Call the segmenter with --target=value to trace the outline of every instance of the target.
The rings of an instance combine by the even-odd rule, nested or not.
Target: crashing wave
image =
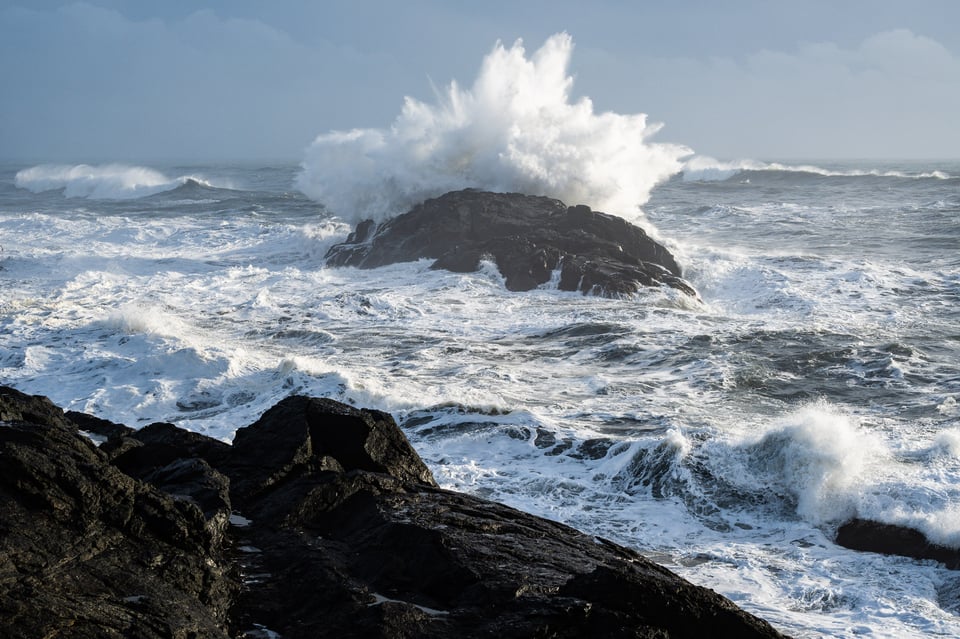
[[[647,123],[646,114],[596,113],[589,97],[571,101],[572,78],[566,74],[574,43],[567,33],[555,34],[528,58],[520,40],[508,48],[498,42],[483,62],[477,78],[468,90],[454,82],[431,104],[406,97],[401,112],[390,128],[330,132],[317,137],[308,149],[296,184],[305,194],[349,221],[383,218],[402,213],[423,200],[463,188],[553,196],[573,204],[583,204],[636,221],[643,221],[639,206],[646,202],[653,187],[679,171],[690,150],[682,146],[648,141],[662,127]]]
[[[78,197],[94,199],[127,199],[138,198],[177,188],[191,183],[209,187],[209,183],[194,176],[184,176],[172,179],[157,171],[146,167],[117,164],[94,166],[85,164],[73,165],[63,165],[43,164],[19,171],[15,178],[16,186],[36,193],[62,189],[66,198]]]
[[[951,179],[955,176],[939,170],[916,172],[870,169],[833,170],[810,164],[800,164],[794,165],[775,162],[765,162],[747,159],[730,161],[723,161],[707,156],[698,155],[684,161],[681,173],[684,181],[723,181],[750,172],[776,172],[796,174],[805,174],[824,177],[873,177],[919,179]]]

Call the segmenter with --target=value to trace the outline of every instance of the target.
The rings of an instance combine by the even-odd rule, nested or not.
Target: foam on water
[[[696,155],[685,160],[681,171],[684,180],[693,181],[715,181],[726,180],[746,172],[778,172],[804,174],[826,177],[880,177],[914,179],[933,179],[948,180],[956,177],[945,171],[939,170],[913,172],[900,170],[868,169],[829,169],[810,164],[791,164],[776,162],[766,162],[748,159],[725,161],[702,155]]]
[[[124,199],[137,198],[174,189],[191,181],[210,187],[208,182],[194,176],[184,176],[172,179],[157,171],[147,167],[112,164],[93,166],[84,164],[76,165],[60,165],[44,164],[21,170],[16,174],[15,183],[17,187],[27,189],[35,193],[62,189],[66,198],[78,197],[96,199]]]
[[[750,489],[755,490],[767,487],[775,492],[792,496],[796,501],[796,511],[800,516],[814,524],[841,522],[857,514],[853,497],[863,488],[863,475],[868,464],[883,464],[883,446],[877,439],[857,427],[850,417],[821,403],[805,407],[783,419],[759,438],[736,448],[748,468]],[[733,477],[734,473],[725,473],[724,477]]]
[[[407,97],[399,116],[390,128],[330,132],[319,136],[307,151],[297,183],[302,191],[345,219],[354,222],[369,218],[380,219],[404,212],[425,199],[467,187],[557,197],[569,204],[583,204],[637,221],[642,219],[640,208],[654,186],[682,169],[681,159],[691,152],[685,147],[648,141],[661,127],[648,123],[645,114],[596,113],[588,97],[571,102],[572,78],[566,73],[574,43],[568,34],[556,34],[528,58],[520,40],[508,48],[498,42],[485,59],[473,85],[466,90],[454,82],[430,104]]]
[[[882,188],[867,203],[838,207],[858,179],[820,180],[814,189],[755,189],[751,184],[669,181],[658,187],[646,209],[671,241],[704,302],[684,305],[656,288],[625,300],[591,298],[546,287],[521,294],[507,292],[495,266],[486,262],[477,274],[433,271],[428,260],[370,270],[324,268],[323,253],[349,230],[342,221],[324,219],[306,198],[282,198],[297,169],[291,166],[270,192],[208,192],[217,203],[168,208],[164,196],[139,201],[71,200],[13,188],[0,189],[0,332],[0,380],[63,405],[134,426],[165,420],[226,440],[287,394],[303,392],[394,413],[443,486],[484,495],[634,547],[800,637],[958,635],[960,594],[950,589],[956,577],[933,563],[849,551],[832,544],[834,527],[851,514],[917,527],[942,544],[958,545],[960,489],[960,376],[956,375],[957,278],[952,209],[925,206],[955,197],[945,181],[889,178],[895,207],[886,207]],[[253,183],[256,171],[229,170],[243,184]],[[194,171],[217,176],[227,168]]]

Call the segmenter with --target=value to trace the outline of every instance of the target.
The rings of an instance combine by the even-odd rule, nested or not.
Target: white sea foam
[[[806,406],[783,418],[759,439],[745,447],[750,468],[759,482],[769,484],[772,490],[792,494],[796,500],[797,513],[814,524],[842,521],[857,514],[856,496],[861,487],[868,465],[880,462],[887,453],[880,441],[858,426],[853,418],[821,402]]]
[[[749,493],[761,493],[767,498],[773,496],[792,506],[803,521],[827,530],[855,517],[915,528],[937,543],[960,548],[960,509],[954,505],[957,494],[955,477],[960,470],[957,457],[960,441],[956,430],[945,431],[936,436],[931,445],[918,450],[899,450],[900,442],[892,442],[863,426],[853,415],[824,401],[818,401],[802,407],[770,423],[759,436],[750,435],[729,441],[718,440],[708,443],[700,454],[705,455],[717,474]]]
[[[914,172],[899,170],[867,169],[829,169],[810,164],[788,164],[777,162],[766,162],[748,159],[725,161],[706,156],[696,155],[685,160],[682,169],[683,179],[687,181],[719,181],[728,179],[746,171],[773,171],[795,173],[804,173],[826,177],[882,177],[932,179],[950,179],[954,176],[939,170]]]
[[[954,396],[948,396],[936,408],[942,415],[949,416],[956,416],[960,415],[960,407]],[[960,456],[960,431],[951,431],[955,433],[957,442],[956,448],[958,456]],[[943,436],[947,436],[945,432]]]
[[[907,251],[886,252],[875,220],[894,214],[905,234],[928,227],[937,247],[949,247],[952,216],[923,202],[953,202],[952,182],[892,180],[897,210],[868,200],[864,216],[844,206],[832,189],[861,198],[883,189],[861,189],[857,179],[811,180],[812,189],[755,189],[732,180],[717,190],[674,179],[659,187],[648,210],[663,230],[687,249],[681,261],[708,303],[690,310],[664,303],[656,291],[635,300],[609,300],[550,290],[510,293],[492,265],[474,274],[433,271],[428,260],[368,270],[324,268],[322,252],[348,230],[342,220],[323,220],[296,198],[288,211],[272,195],[286,191],[296,169],[276,177],[263,203],[272,214],[223,214],[220,207],[131,215],[125,202],[94,200],[64,206],[24,189],[7,189],[12,205],[0,211],[0,305],[3,309],[0,380],[27,392],[48,395],[57,404],[134,426],[166,420],[225,440],[289,393],[329,397],[393,413],[443,486],[475,492],[632,546],[769,619],[792,636],[958,636],[960,596],[940,596],[949,573],[931,563],[850,551],[833,544],[834,526],[849,514],[916,527],[940,543],[957,544],[960,476],[955,340],[957,278],[949,250],[932,266]],[[254,169],[210,168],[211,173],[255,184]],[[820,393],[830,401],[798,409],[797,398]]]
[[[347,220],[379,219],[404,212],[416,203],[452,190],[470,187],[503,192],[516,191],[560,198],[569,204],[581,204],[636,220],[643,219],[639,206],[646,202],[652,187],[681,170],[681,160],[691,152],[686,147],[648,141],[661,125],[649,124],[645,114],[596,113],[589,98],[571,101],[572,78],[566,74],[574,43],[566,33],[553,35],[529,59],[520,40],[508,48],[498,42],[485,59],[471,89],[461,88],[455,81],[431,104],[405,97],[401,113],[390,128],[335,131],[318,136],[308,149],[296,184],[303,192]]]
[[[137,198],[174,189],[190,180],[210,186],[207,182],[194,176],[184,176],[171,179],[160,172],[146,167],[115,164],[95,166],[83,164],[75,165],[63,165],[43,164],[19,171],[15,178],[16,186],[37,193],[45,191],[63,189],[65,197],[80,197],[94,199],[122,199]]]
[[[187,331],[187,325],[179,318],[158,308],[139,304],[128,304],[111,313],[106,321],[106,325],[129,334],[136,334],[140,333],[171,337],[182,337]]]

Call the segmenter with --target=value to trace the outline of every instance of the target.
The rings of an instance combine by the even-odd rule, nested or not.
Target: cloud
[[[869,64],[882,71],[904,77],[925,78],[936,82],[953,77],[955,81],[960,75],[960,58],[955,57],[948,49],[933,39],[917,35],[906,29],[898,29],[877,34],[865,40],[853,60]]]
[[[586,86],[598,66],[622,74],[624,82],[606,106],[616,109],[622,104],[644,101],[650,116],[668,123],[662,137],[692,145],[696,151],[724,157],[762,156],[767,157],[956,157],[960,148],[960,128],[952,125],[960,109],[960,57],[935,40],[899,28],[874,34],[848,49],[829,42],[807,43],[792,51],[763,50],[738,58],[729,57],[701,59],[644,57],[629,64],[595,50],[586,55],[590,61],[580,67]]]
[[[271,156],[296,159],[327,118],[335,125],[346,126],[359,109],[346,103],[374,102],[362,87],[351,96],[352,79],[369,75],[372,69],[389,69],[391,62],[316,38],[307,47],[282,31],[254,19],[224,18],[209,10],[198,11],[178,20],[132,20],[113,10],[77,2],[49,12],[17,8],[0,11],[2,33],[16,35],[2,40],[0,51],[9,71],[0,103],[0,133],[8,156],[95,160],[134,159],[158,155],[173,158]],[[332,96],[331,86],[345,98],[341,101]]]
[[[701,153],[727,158],[956,156],[960,147],[960,128],[953,123],[960,108],[960,57],[947,31],[925,17],[928,11],[906,11],[885,3],[856,22],[846,19],[867,5],[837,5],[835,20],[824,22],[780,3],[752,3],[751,11],[714,8],[710,3],[691,8],[603,3],[585,13],[579,3],[493,5],[466,9],[428,0],[409,3],[277,1],[268,9],[254,0],[221,1],[216,9],[195,10],[187,1],[145,5],[127,0],[92,0],[124,11],[82,2],[60,6],[59,0],[32,0],[29,7],[0,7],[0,58],[4,63],[4,89],[0,94],[0,156],[28,160],[85,162],[278,157],[296,161],[316,135],[329,130],[389,126],[406,96],[429,98],[429,75],[441,86],[453,78],[473,78],[482,56],[498,37],[508,42],[521,35],[534,43],[554,30],[568,29],[578,44],[572,67],[576,80],[575,97],[590,96],[599,112],[646,113],[666,126],[657,139],[688,145]],[[818,41],[795,44],[800,32],[827,34]],[[913,29],[887,28],[890,24],[913,24]]]

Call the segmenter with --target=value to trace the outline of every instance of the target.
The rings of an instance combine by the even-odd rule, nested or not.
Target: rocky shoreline
[[[781,637],[781,633],[713,591],[693,585],[629,549],[493,502],[438,488],[430,472],[389,415],[324,399],[292,396],[281,401],[253,424],[238,430],[232,445],[161,422],[136,430],[79,413],[65,413],[46,399],[0,386],[0,637],[134,637],[138,638],[239,637]]]

